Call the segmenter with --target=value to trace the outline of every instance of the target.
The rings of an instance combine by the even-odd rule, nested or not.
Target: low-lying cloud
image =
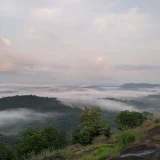
[[[24,108],[20,108],[22,109],[6,110],[0,111],[0,127],[5,127],[13,125],[15,125],[20,122],[21,123],[29,123],[27,122],[37,121],[37,120],[42,122],[46,120],[45,119],[52,117],[52,118],[55,117],[55,118],[59,116],[59,114],[57,113],[43,113],[31,110]]]
[[[44,97],[54,97],[58,98],[61,102],[68,106],[73,107],[78,107],[83,109],[85,107],[95,107],[97,106],[102,108],[103,109],[111,111],[131,110],[138,110],[137,106],[121,103],[117,101],[113,101],[102,98],[113,98],[125,100],[132,100],[145,97],[151,94],[156,94],[160,92],[160,90],[159,89],[147,90],[148,89],[141,90],[137,90],[133,91],[129,90],[121,90],[117,87],[113,87],[113,88],[101,86],[102,87],[96,87],[78,86],[59,86],[53,85],[55,86],[49,85],[45,86],[41,86],[35,85],[37,86],[31,85],[33,86],[27,85],[18,85],[9,85],[8,91],[13,90],[11,91],[16,91],[16,93],[7,93],[7,89],[5,87],[5,93],[0,93],[0,96],[6,96],[19,94],[20,95],[29,95],[31,94]]]

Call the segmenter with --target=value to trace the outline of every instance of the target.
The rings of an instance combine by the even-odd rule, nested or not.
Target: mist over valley
[[[155,113],[160,111],[159,104],[160,106],[160,88],[156,86],[150,87],[141,87],[141,86],[130,89],[129,88],[125,89],[121,86],[116,86],[94,85],[93,86],[81,85],[40,85],[1,84],[0,87],[0,129],[2,133],[9,134],[16,134],[28,127],[32,127],[41,128],[45,126],[52,125],[56,126],[58,128],[66,131],[70,131],[76,127],[78,123],[78,120],[82,112],[85,107],[100,107],[103,111],[104,116],[114,128],[115,125],[114,122],[114,118],[116,114],[120,111],[124,110],[145,111],[149,111]]]

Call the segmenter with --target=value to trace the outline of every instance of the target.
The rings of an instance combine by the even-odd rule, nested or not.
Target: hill
[[[10,144],[14,146],[17,143],[18,139],[19,133],[26,129],[30,127],[40,129],[51,125],[56,127],[58,129],[63,131],[70,132],[76,128],[78,124],[80,115],[81,115],[83,111],[83,107],[81,109],[77,107],[73,108],[66,105],[61,102],[56,98],[43,97],[39,97],[34,95],[28,95],[20,96],[16,95],[18,96],[0,98],[0,132],[4,134],[5,135],[1,138],[2,142],[5,142]],[[116,127],[116,126],[114,122],[114,118],[117,113],[118,112],[111,112],[104,110],[103,112],[103,116],[107,118],[109,123],[109,124],[113,126],[113,131]]]
[[[43,97],[39,97],[34,95],[23,95],[25,96],[20,96],[6,97],[0,98],[0,112],[3,116],[0,117],[1,124],[0,127],[1,132],[9,134],[14,134],[22,131],[26,128],[29,127],[38,128],[42,128],[46,126],[52,125],[61,130],[67,131],[68,132],[72,130],[77,126],[79,119],[79,118],[83,111],[83,108],[74,107],[76,108],[74,108],[66,105],[61,102],[56,98]],[[118,113],[116,112],[109,112],[105,110],[104,109],[103,116],[107,117],[107,118],[109,122],[112,126],[116,126],[113,122],[113,117]]]
[[[160,84],[156,84],[142,83],[127,83],[120,86],[121,89],[133,89],[146,88],[151,88],[160,87]]]
[[[2,122],[4,123],[0,125],[0,128],[1,132],[8,133],[16,133],[20,132],[25,129],[25,128],[30,127],[42,128],[49,125],[53,125],[58,128],[62,130],[67,131],[71,130],[77,126],[78,121],[79,117],[82,112],[82,110],[78,108],[72,108],[62,103],[57,99],[56,98],[40,97],[32,95],[26,95],[24,96],[17,96],[0,98],[0,111],[3,115],[3,117],[1,117],[1,124]]]

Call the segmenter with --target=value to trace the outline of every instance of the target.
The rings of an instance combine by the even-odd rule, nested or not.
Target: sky
[[[81,83],[100,84],[119,84],[129,82],[137,82],[160,83],[160,54],[160,12],[159,8],[160,4],[160,0],[83,0],[0,0],[0,83],[16,83],[39,84],[77,84]]]

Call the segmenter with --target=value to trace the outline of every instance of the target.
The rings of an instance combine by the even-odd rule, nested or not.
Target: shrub
[[[160,123],[160,119],[155,119],[154,122],[154,124],[156,124]]]
[[[108,138],[110,135],[110,127],[108,125],[107,121],[103,119],[100,108],[94,108],[90,109],[86,108],[80,118],[80,123],[78,129],[74,131],[72,135],[73,137],[73,143],[88,144],[92,143],[91,142],[94,138],[95,137],[100,135],[104,135]]]
[[[22,155],[27,157],[30,154],[28,153],[34,152],[35,154],[39,154],[43,149],[47,148],[47,144],[45,139],[42,135],[37,133],[37,134],[32,135],[25,138],[21,140],[19,144],[17,146],[17,150],[19,155],[22,156]]]
[[[116,116],[115,121],[118,125],[120,130],[125,130],[130,128],[134,128],[139,126],[143,124],[142,123],[146,120],[151,120],[153,118],[153,114],[148,112],[141,112],[143,113],[139,112],[131,111],[125,110],[127,111],[122,111]]]
[[[89,131],[86,131],[78,129],[74,131],[72,135],[73,137],[73,142],[74,144],[78,143],[86,145],[84,144],[90,144],[93,138],[92,137]]]
[[[14,151],[11,146],[8,145],[4,143],[0,143],[0,160],[16,160],[16,157]]]

